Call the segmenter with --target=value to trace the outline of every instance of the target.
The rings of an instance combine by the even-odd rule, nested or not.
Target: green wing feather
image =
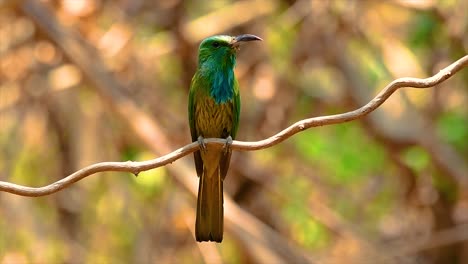
[[[239,85],[237,79],[235,79],[234,82],[234,96],[233,101],[234,105],[233,112],[233,124],[231,134],[231,136],[234,140],[236,137],[239,125],[240,115],[241,102],[240,97]]]
[[[240,113],[240,109],[241,105],[239,87],[237,80],[235,80],[234,83],[234,96],[232,102],[233,115],[232,126],[230,133],[230,136],[234,139],[236,138],[237,130],[238,132]],[[224,180],[226,176],[229,169],[230,162],[232,151],[229,149],[228,151],[223,153],[220,160],[220,171],[222,179]],[[229,135],[224,136],[228,138]]]
[[[189,121],[190,130],[191,132],[192,142],[197,141],[198,137],[198,134],[196,130],[195,123],[195,93],[197,90],[197,85],[199,85],[199,75],[196,73],[193,77],[191,83],[189,94],[189,101],[188,105]],[[199,149],[194,154],[194,158],[196,170],[198,177],[202,177],[201,176],[203,172],[203,162],[201,158],[201,154]]]

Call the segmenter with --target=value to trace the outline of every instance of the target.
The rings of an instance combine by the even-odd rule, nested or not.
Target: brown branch
[[[468,55],[467,55],[448,66],[435,75],[431,77],[423,79],[415,78],[400,78],[387,85],[377,96],[364,106],[356,110],[340,114],[317,117],[301,120],[292,125],[273,136],[263,140],[252,142],[234,141],[231,147],[233,150],[244,151],[251,151],[268,148],[277,144],[300,132],[312,127],[322,126],[347,122],[360,118],[370,113],[376,109],[382,104],[397,90],[404,87],[421,88],[427,88],[432,87],[443,82],[468,65]],[[166,155],[149,161],[135,162],[130,161],[124,162],[104,162],[91,165],[80,170],[58,181],[43,187],[31,187],[23,186],[8,182],[0,181],[0,191],[7,192],[23,196],[43,196],[57,192],[86,177],[100,172],[113,171],[129,172],[138,175],[141,171],[145,171],[163,166],[171,163],[197,150],[200,146],[195,141]],[[224,146],[227,140],[212,138],[210,139],[205,139],[205,143],[211,145]]]
[[[317,117],[306,119],[299,121],[271,137],[257,142],[238,142],[234,141],[232,149],[238,150],[249,151],[267,148],[277,144],[297,133],[309,128],[314,127],[342,123],[354,120],[365,116],[376,109],[388,99],[394,92],[400,88],[408,87],[415,88],[428,88],[439,84],[451,77],[461,69],[468,66],[468,54],[450,65],[443,69],[438,73],[431,77],[423,79],[415,78],[400,78],[395,80],[386,86],[381,92],[365,105],[353,111],[340,114]]]

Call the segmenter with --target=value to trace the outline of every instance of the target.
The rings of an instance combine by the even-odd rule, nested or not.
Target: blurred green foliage
[[[238,140],[253,141],[269,137],[299,120],[311,117],[336,114],[356,109],[366,103],[391,81],[400,77],[428,77],[467,53],[466,1],[110,1],[85,0],[81,1],[40,1],[51,8],[61,25],[79,32],[123,88],[123,94],[154,119],[155,123],[171,140],[171,150],[189,143],[187,112],[187,90],[197,62],[196,54],[200,40],[208,35],[252,33],[264,37],[264,42],[244,48],[239,52],[236,73],[240,81],[243,108]],[[466,249],[468,237],[449,237],[439,246],[437,232],[457,232],[459,225],[467,222],[463,181],[468,163],[468,74],[466,69],[436,87],[418,91],[407,89],[399,90],[375,112],[362,119],[347,123],[308,129],[271,148],[253,152],[235,152],[224,190],[241,207],[270,228],[293,249],[332,263],[360,263],[363,259],[381,263],[375,255],[401,254],[405,261],[428,263],[467,263]],[[110,171],[91,176],[55,194],[40,198],[27,198],[5,193],[0,194],[0,263],[201,263],[205,262],[254,263],[262,258],[261,252],[242,242],[234,228],[227,228],[224,243],[212,247],[195,243],[193,236],[195,198],[177,182],[168,167],[133,174]],[[20,2],[0,5],[0,180],[28,186],[45,186],[90,164],[105,161],[149,160],[156,157],[111,106],[85,73],[24,11]],[[288,249],[271,246],[271,250],[280,255]],[[192,161],[190,156],[168,166]],[[140,121],[141,133],[146,133],[145,121]]]

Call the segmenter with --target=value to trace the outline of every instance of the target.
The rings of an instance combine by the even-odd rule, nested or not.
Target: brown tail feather
[[[199,186],[197,206],[196,225],[195,233],[197,241],[210,241],[221,242],[223,238],[223,184],[220,173],[219,167],[211,177],[207,177],[205,169],[199,180]]]

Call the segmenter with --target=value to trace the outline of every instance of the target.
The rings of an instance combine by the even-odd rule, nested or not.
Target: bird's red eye
[[[212,46],[215,48],[216,48],[220,47],[220,43],[218,42],[213,42]]]

